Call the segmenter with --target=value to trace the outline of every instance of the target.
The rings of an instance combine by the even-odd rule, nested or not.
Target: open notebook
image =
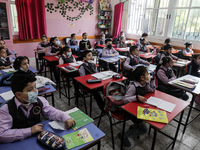
[[[92,77],[96,77],[95,78],[104,80],[112,78],[112,76],[118,74],[116,72],[110,71],[103,71],[105,72],[96,73],[92,75]]]
[[[1,94],[0,95],[5,101],[11,100],[14,96],[13,92],[10,90],[11,91],[5,92]]]

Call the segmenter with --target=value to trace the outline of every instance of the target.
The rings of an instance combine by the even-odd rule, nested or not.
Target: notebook
[[[11,100],[14,96],[13,92],[10,90],[11,91],[5,92],[1,94],[0,95],[5,101]]]

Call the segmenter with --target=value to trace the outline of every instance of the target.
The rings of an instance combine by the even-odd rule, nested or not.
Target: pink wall
[[[85,12],[84,16],[82,16],[82,18],[77,21],[74,21],[74,27],[70,27],[70,23],[72,23],[73,22],[69,21],[61,15],[58,11],[56,12],[50,13],[46,11],[47,33],[48,38],[49,37],[53,36],[57,36],[61,37],[70,36],[72,32],[77,34],[77,36],[81,36],[83,32],[87,32],[89,36],[90,35],[98,35],[99,33],[99,31],[97,27],[98,19],[98,7],[99,3],[98,0],[95,0],[93,4],[92,5],[94,9],[94,11],[93,15],[89,15],[89,11]],[[34,43],[25,43],[13,44],[14,49],[18,54],[18,56],[23,55],[25,55],[30,58],[34,57],[34,54],[33,49],[35,49],[36,48],[38,43],[36,42],[32,42]],[[74,9],[74,12],[69,11],[69,16],[75,17],[76,16],[79,14],[79,10],[78,9]],[[53,3],[57,4],[58,1],[56,0],[45,0],[45,5],[48,1],[48,3]],[[89,40],[93,43],[95,40],[96,39],[91,39]],[[81,1],[79,0],[74,0],[77,1]],[[88,3],[84,4],[87,5],[87,4]],[[81,32],[78,31],[80,30]]]

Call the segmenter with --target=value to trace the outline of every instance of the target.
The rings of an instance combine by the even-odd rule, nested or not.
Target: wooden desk
[[[183,90],[188,92],[192,94],[193,95],[192,97],[192,101],[190,102],[190,106],[187,118],[185,123],[180,123],[184,126],[183,133],[184,135],[187,126],[198,117],[200,116],[200,113],[195,117],[189,121],[190,115],[193,107],[194,109],[200,111],[199,109],[195,108],[193,106],[195,96],[200,94],[200,78],[198,77],[197,77],[190,75],[186,75],[184,76],[183,76],[167,83],[171,84],[170,85]],[[198,81],[199,81],[196,85],[195,89],[191,89],[193,90],[174,84],[173,81],[180,80],[184,79],[185,78],[194,79]]]
[[[174,141],[169,145],[170,147],[172,143],[172,148],[174,147],[178,134],[181,123],[182,118],[184,111],[184,109],[190,104],[187,102],[172,96],[156,90],[155,93],[149,93],[144,96],[147,99],[152,96],[155,97],[159,98],[172,103],[176,104],[176,106],[172,112],[173,113],[166,112],[168,119],[169,122],[173,120],[177,115],[181,113],[181,115],[178,124],[176,132],[174,137],[167,136],[166,134],[160,131],[160,130],[164,128],[167,124],[156,122],[144,120],[146,122],[154,129],[154,136],[152,144],[152,148],[150,149],[154,149],[155,144],[156,140],[157,131],[158,131],[164,135],[165,135]],[[126,111],[124,112],[129,113],[135,116],[137,116],[137,108],[138,106],[143,107],[147,104],[145,104],[137,102],[131,102],[121,107]],[[122,135],[123,138],[124,136],[125,126],[126,120],[124,120]],[[162,110],[154,106],[149,105],[149,108],[154,109],[155,109]],[[121,148],[122,150],[123,144],[123,140],[120,141],[122,141]]]
[[[48,148],[43,146],[37,142],[37,138],[38,134],[36,134],[28,138],[21,141],[17,141],[12,143],[4,143],[6,144],[1,143],[0,145],[0,149],[3,150],[41,150],[48,149]],[[100,150],[101,145],[100,140],[105,137],[105,133],[104,133],[97,127],[92,123],[91,123],[87,125],[82,127],[79,129],[77,130],[80,130],[84,128],[87,128],[94,140],[90,142],[79,146],[72,149],[70,150],[79,150],[88,149],[92,147],[97,144],[98,144],[98,148],[96,149]],[[75,132],[73,129],[65,130],[64,131],[60,130],[52,129],[49,124],[50,121],[46,120],[48,121],[44,121],[40,123],[43,124],[43,130],[52,132],[60,136],[62,136],[71,133]],[[65,148],[66,150],[68,149],[66,148]]]
[[[153,53],[140,53],[139,56],[144,59],[146,60],[151,58],[151,59],[155,57],[156,55],[151,54]]]

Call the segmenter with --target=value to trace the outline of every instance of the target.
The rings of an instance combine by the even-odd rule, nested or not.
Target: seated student
[[[90,62],[91,61],[93,60],[92,53],[90,50],[86,50],[82,52],[82,54],[84,62],[85,63],[81,64],[78,71],[79,71],[79,75],[82,76],[91,74],[99,72],[97,70],[97,68],[95,64]],[[104,108],[104,102],[99,92],[97,91],[99,90],[92,90],[91,93],[93,94],[94,98],[96,101],[100,109],[103,110]]]
[[[137,46],[131,46],[130,49],[130,57],[127,58],[124,64],[124,68],[128,70],[132,69],[132,66],[140,64],[143,64],[150,65],[150,63],[142,59],[140,59],[139,55],[139,51]]]
[[[73,126],[75,122],[67,113],[56,109],[52,106],[50,106],[47,100],[43,97],[38,96],[38,92],[36,88],[36,82],[35,84],[36,79],[34,76],[26,74],[22,74],[20,75],[16,75],[13,79],[11,83],[11,89],[15,96],[10,100],[5,103],[0,109],[0,138],[0,142],[13,142],[18,140],[22,140],[33,135],[42,131],[43,131],[43,126],[40,122],[40,114],[44,117],[49,120],[55,120],[64,122],[65,126],[65,128],[69,128]]]
[[[10,50],[7,48],[6,49],[5,42],[2,37],[0,40],[0,48],[4,48],[6,50],[7,56],[11,58],[15,58],[15,54]]]
[[[104,34],[100,34],[100,38],[97,43],[99,45],[105,45],[105,34],[103,33]]]
[[[87,50],[92,48],[92,47],[89,40],[87,38],[88,36],[86,32],[85,31],[82,35],[82,39],[83,38],[79,43],[79,49],[82,50]]]
[[[187,42],[183,45],[186,45],[186,47],[187,48],[183,49],[183,54],[186,55],[193,54],[194,53],[192,49],[193,47],[193,46],[192,42]]]
[[[166,45],[164,45],[164,52],[161,52],[160,61],[161,62],[163,57],[164,57],[168,56],[175,60],[176,60],[180,59],[172,54],[172,50],[173,46],[169,44]]]
[[[63,47],[62,51],[63,53],[59,59],[59,65],[63,64],[68,63],[76,62],[76,60],[72,54],[71,48],[67,46],[66,46],[64,47]]]
[[[62,49],[62,44],[60,42],[58,37],[51,37],[50,42],[50,47],[47,49],[46,56],[54,56],[60,54]]]
[[[143,103],[147,100],[144,96],[145,95],[148,93],[152,93],[155,92],[155,82],[154,78],[151,78],[146,67],[142,66],[138,66],[135,70],[131,72],[131,79],[132,81],[128,87],[123,100],[124,100],[124,104],[137,101]],[[143,134],[147,132],[147,128],[144,122],[136,117],[132,115],[128,115],[128,117],[134,124],[135,125],[131,125],[127,131],[125,132],[124,141],[124,145],[128,147],[132,146],[129,140],[128,137],[134,136],[138,136]],[[122,135],[118,134],[119,137],[122,137],[120,136]]]
[[[38,50],[42,50],[47,49],[50,45],[50,44],[47,40],[47,36],[45,35],[44,34],[41,38],[42,42],[39,43],[37,47]]]
[[[192,60],[187,66],[187,70],[188,74],[198,77],[200,77],[200,72],[199,74],[200,66],[200,53],[196,53],[195,55],[194,53]]]
[[[141,38],[144,38],[145,40],[145,44],[147,45],[151,45],[148,41],[147,39],[148,35],[147,33],[143,33]],[[138,46],[140,43],[140,38],[137,42]]]
[[[107,29],[105,32],[105,38],[107,39],[112,37],[109,33]]]
[[[127,46],[125,43],[125,37],[121,37],[118,45],[118,48],[126,48]]]
[[[149,52],[149,50],[146,45],[148,45],[145,43],[148,43],[144,40],[146,39],[142,37],[142,39],[141,37],[139,41],[141,42],[137,43],[137,44],[139,51],[144,52]]]
[[[126,39],[124,31],[122,31],[121,30],[120,35],[117,39],[118,42],[120,42],[120,38],[123,37],[125,38],[126,41]]]
[[[7,69],[12,68],[13,59],[10,57],[8,57],[6,52],[5,48],[1,47],[0,50],[0,69]]]
[[[172,68],[174,62],[173,62],[172,58],[167,56],[168,57],[163,57],[161,62],[156,68],[156,73],[158,84],[158,85],[157,89],[163,92],[184,100],[188,100],[189,97],[188,96],[183,90],[176,88],[168,84],[168,82],[173,80],[177,78],[176,77]]]
[[[164,44],[160,49],[160,50],[164,50],[164,46],[169,44],[170,45],[171,45],[171,41],[168,37],[167,40],[166,38]]]
[[[77,46],[78,45],[78,41],[76,39],[76,34],[74,33],[72,34],[71,35],[71,39],[69,40],[67,45],[70,46]]]

